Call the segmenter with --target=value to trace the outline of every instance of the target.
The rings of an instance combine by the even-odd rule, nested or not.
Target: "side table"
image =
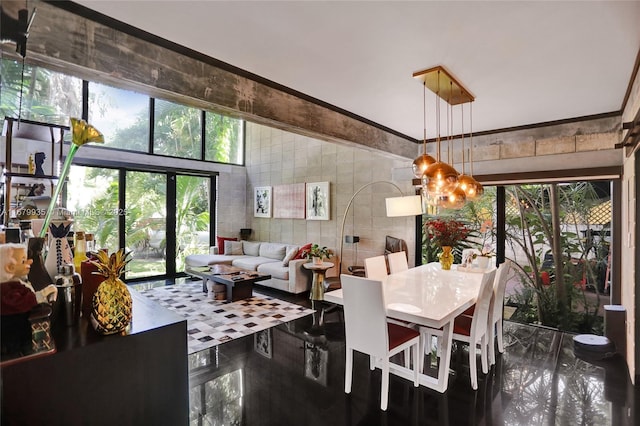
[[[334,264],[330,262],[323,262],[319,264],[313,263],[306,263],[302,265],[305,269],[311,270],[313,273],[313,277],[312,286],[310,294],[310,300],[324,300],[324,280],[326,271],[334,266]]]

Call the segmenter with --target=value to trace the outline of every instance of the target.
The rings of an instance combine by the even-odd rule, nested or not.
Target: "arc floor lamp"
[[[345,210],[341,226],[339,260],[340,264],[339,271],[342,273],[344,234],[346,219],[349,211],[356,197],[360,192],[369,187],[376,184],[387,184],[392,186],[400,192],[401,197],[391,197],[385,199],[387,217],[393,217],[414,216],[423,214],[422,199],[421,195],[411,195],[405,196],[399,186],[389,181],[374,181],[366,184],[361,187],[353,194],[348,203]]]

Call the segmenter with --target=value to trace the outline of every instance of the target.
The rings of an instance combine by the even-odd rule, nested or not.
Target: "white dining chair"
[[[469,344],[469,356],[470,376],[472,388],[476,391],[477,385],[476,348],[480,345],[482,370],[484,374],[488,373],[488,326],[489,310],[493,292],[493,287],[496,273],[495,269],[484,274],[482,280],[472,315],[461,314],[454,320],[453,340],[464,342]],[[440,355],[444,349],[441,347],[442,329],[435,329],[427,327],[420,327],[421,337],[421,355],[428,354],[431,352],[432,337],[437,335],[438,339],[437,354]]]
[[[498,349],[500,353],[504,353],[503,338],[503,331],[504,297],[507,282],[513,263],[509,260],[504,261],[497,270],[493,287],[493,293],[489,309],[488,320],[488,336],[487,340],[489,353],[488,353],[490,365],[495,365],[495,340],[498,339]],[[475,304],[463,313],[464,315],[473,316],[475,309]]]
[[[390,358],[406,349],[412,349],[413,355],[413,370],[414,386],[419,386],[418,354],[420,343],[420,334],[414,329],[387,322],[384,295],[381,281],[343,274],[341,277],[343,296],[345,324],[346,357],[345,368],[345,393],[351,394],[353,369],[353,350],[368,354],[370,358],[370,367],[372,371],[376,363],[380,365],[382,373],[381,396],[381,409],[386,411],[388,402]]]
[[[475,391],[478,387],[478,383],[476,361],[476,350],[478,345],[480,346],[482,371],[485,375],[489,371],[488,360],[488,323],[490,303],[493,296],[493,289],[496,272],[496,269],[484,274],[476,302],[474,311],[472,316],[462,314],[457,317],[454,322],[453,340],[468,343],[469,345],[469,363],[471,382],[472,387]]]
[[[499,267],[496,273],[494,284],[494,289],[489,310],[488,334],[489,354],[490,365],[495,365],[495,341],[497,338],[498,352],[504,353],[503,336],[504,293],[505,295],[506,284],[513,265],[512,261],[506,260]]]
[[[389,273],[392,274],[404,271],[408,269],[408,263],[406,253],[407,252],[401,251],[400,252],[390,253],[387,256],[389,267]]]
[[[365,277],[371,279],[377,280],[381,280],[385,278],[388,274],[385,256],[381,255],[364,259],[365,273]]]

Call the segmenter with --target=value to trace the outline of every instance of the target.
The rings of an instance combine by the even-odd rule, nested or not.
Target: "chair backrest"
[[[364,259],[365,272],[365,276],[370,279],[381,280],[385,278],[388,274],[385,256],[382,255],[380,256],[372,257]]]
[[[386,356],[388,349],[388,334],[384,296],[381,281],[344,274],[341,277],[343,297],[346,345],[361,352],[380,357]]]
[[[397,252],[388,254],[387,258],[389,265],[389,273],[392,274],[404,271],[408,269],[408,263],[405,251],[400,251],[402,252]]]
[[[502,318],[504,310],[504,295],[509,274],[513,265],[510,260],[505,260],[505,262],[500,265],[496,273],[494,284],[494,291],[490,306],[489,327],[497,321]]]
[[[385,254],[403,251],[408,254],[408,247],[405,240],[390,236],[385,236]]]
[[[476,302],[471,326],[471,330],[475,330],[477,336],[486,333],[488,322],[490,306],[493,294],[494,282],[496,273],[496,269],[492,269],[492,270],[483,274],[483,276],[479,292]]]

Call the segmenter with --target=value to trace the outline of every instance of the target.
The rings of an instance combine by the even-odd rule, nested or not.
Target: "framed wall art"
[[[273,188],[273,218],[305,219],[305,183],[300,183],[298,184],[276,185]]]
[[[254,187],[254,217],[259,217],[270,218],[272,214],[271,215],[272,205],[272,189],[269,185],[264,187]]]
[[[329,182],[315,182],[306,184],[306,220],[330,220],[330,195],[329,188],[330,190]]]

